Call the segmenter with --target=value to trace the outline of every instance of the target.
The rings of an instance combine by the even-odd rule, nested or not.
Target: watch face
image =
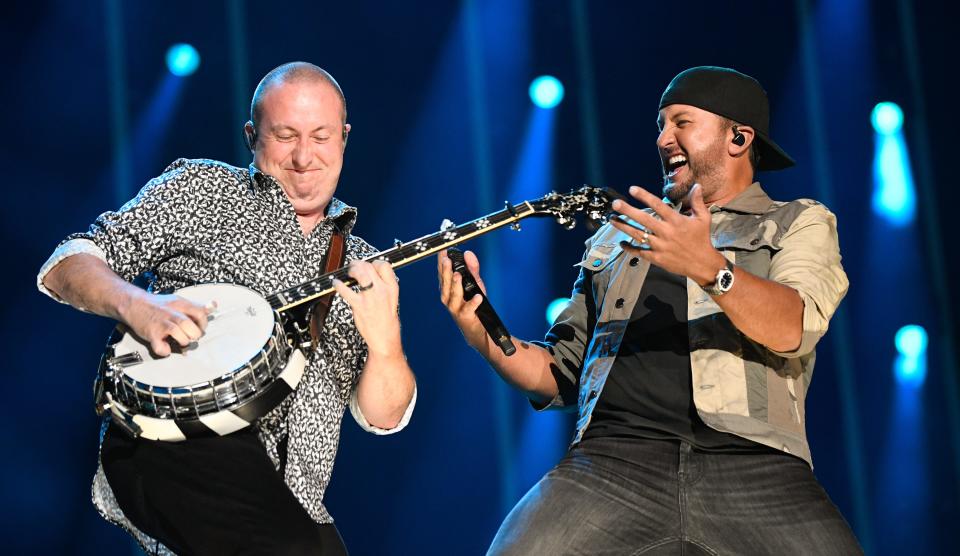
[[[720,270],[713,284],[704,288],[707,293],[714,296],[722,295],[731,289],[733,285],[735,276],[732,263],[727,262],[727,267]]]
[[[723,270],[717,281],[718,290],[719,289],[722,291],[726,291],[730,289],[732,285],[734,278],[734,273],[728,270]]]

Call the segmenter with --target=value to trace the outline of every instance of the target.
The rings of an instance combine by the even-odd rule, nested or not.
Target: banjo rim
[[[137,417],[174,422],[185,425],[226,412],[241,412],[251,421],[267,413],[282,402],[289,391],[273,403],[256,403],[269,390],[278,390],[274,387],[279,382],[286,382],[291,392],[296,386],[303,374],[303,364],[297,372],[287,372],[296,350],[288,343],[281,315],[276,311],[272,311],[273,326],[266,340],[252,358],[232,369],[226,370],[217,376],[190,384],[174,386],[157,386],[134,378],[123,370],[122,366],[112,362],[117,344],[128,334],[133,334],[126,325],[118,324],[111,333],[101,362],[100,373],[104,381],[111,405],[113,414],[129,422],[137,422]],[[213,283],[196,285],[178,289],[174,293],[206,286],[229,287],[242,289],[262,299],[261,295],[250,288],[234,284]],[[251,417],[251,411],[246,406],[256,406],[256,415]]]

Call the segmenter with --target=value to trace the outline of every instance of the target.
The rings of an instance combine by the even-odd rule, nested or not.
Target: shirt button
[[[758,239],[753,239],[752,241],[751,239],[750,245],[754,246],[758,244],[761,241]]]
[[[633,267],[633,266],[637,266],[637,265],[639,262],[639,257],[634,257],[629,261],[629,265]]]
[[[595,390],[591,390],[588,397],[588,400],[592,400],[598,397],[598,392]]]
[[[622,298],[620,298],[616,300],[615,305],[616,308],[622,308],[624,304],[624,299]]]

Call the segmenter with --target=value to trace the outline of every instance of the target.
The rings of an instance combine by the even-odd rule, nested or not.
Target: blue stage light
[[[876,132],[885,135],[889,135],[897,132],[901,129],[903,122],[903,113],[900,107],[896,103],[890,102],[881,102],[876,105],[871,114],[871,122]]]
[[[166,54],[166,61],[169,71],[176,76],[187,76],[193,73],[198,67],[200,63],[200,56],[197,50],[191,45],[183,43],[173,45],[169,48]]]
[[[920,357],[926,351],[928,343],[928,336],[926,331],[921,325],[907,325],[900,328],[895,335],[895,345],[899,353],[906,357],[913,358]]]
[[[926,352],[928,344],[928,336],[926,330],[920,325],[906,325],[899,329],[895,336],[895,345],[899,353],[894,364],[894,373],[899,384],[916,388],[923,384],[926,376]]]
[[[895,375],[898,383],[904,386],[918,387],[924,383],[926,374],[926,361],[924,357],[913,358],[901,356],[898,356],[895,361],[894,368]]]
[[[883,102],[876,105],[870,118],[876,131],[875,139],[873,209],[880,216],[896,227],[903,227],[914,221],[916,209],[916,195],[906,141],[902,132],[903,116],[901,109],[895,104],[890,102]]]
[[[569,298],[558,298],[551,302],[546,309],[546,318],[549,325],[552,325],[571,301]]]
[[[553,76],[545,75],[533,80],[529,88],[529,95],[534,104],[540,108],[549,109],[553,108],[561,102],[564,96],[564,88],[561,82]]]

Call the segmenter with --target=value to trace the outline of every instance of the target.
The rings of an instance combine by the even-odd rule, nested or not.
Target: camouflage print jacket
[[[812,458],[806,438],[804,403],[815,363],[815,345],[828,329],[828,322],[848,289],[848,281],[841,265],[835,216],[824,206],[807,198],[786,203],[772,201],[756,182],[724,207],[711,206],[711,236],[714,247],[743,270],[794,288],[804,301],[802,342],[797,350],[788,353],[777,352],[748,338],[735,327],[709,295],[692,280],[687,278],[688,329],[694,405],[707,425],[795,455],[810,463]],[[545,408],[578,408],[579,414],[574,444],[580,441],[621,344],[650,265],[642,259],[636,261],[620,247],[620,241],[631,239],[608,224],[590,238],[570,302],[541,343],[552,353],[557,365],[554,371],[560,392]]]

